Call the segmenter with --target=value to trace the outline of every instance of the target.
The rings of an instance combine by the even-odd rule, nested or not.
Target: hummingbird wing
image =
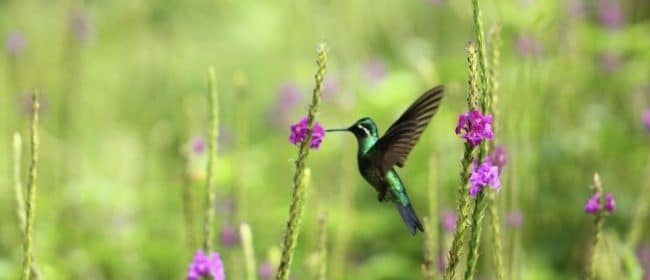
[[[443,96],[444,86],[437,86],[427,91],[421,96],[402,114],[398,120],[393,123],[382,137],[377,142],[372,148],[372,153],[376,155],[381,164],[382,173],[385,173],[395,165],[403,167],[410,152],[416,144],[425,129],[439,107]]]

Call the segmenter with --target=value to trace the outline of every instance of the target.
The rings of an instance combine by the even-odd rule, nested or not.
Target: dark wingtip
[[[424,233],[424,229],[415,212],[410,203],[406,206],[398,205],[397,206],[400,215],[411,235],[415,235],[417,233],[417,229]]]

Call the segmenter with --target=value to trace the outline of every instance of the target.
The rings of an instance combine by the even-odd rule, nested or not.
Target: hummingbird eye
[[[370,135],[370,131],[362,125],[360,124],[358,124],[357,127],[358,127],[364,132],[366,136],[369,136]]]

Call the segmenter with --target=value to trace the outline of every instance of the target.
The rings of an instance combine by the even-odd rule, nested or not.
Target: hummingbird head
[[[330,129],[326,130],[327,132],[340,131],[347,131],[351,132],[355,135],[357,139],[362,139],[368,137],[378,137],[378,132],[377,127],[374,121],[370,117],[366,117],[361,119],[356,122],[351,126],[347,128],[341,129]]]

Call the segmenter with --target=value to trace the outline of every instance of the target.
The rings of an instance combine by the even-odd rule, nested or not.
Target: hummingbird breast
[[[358,161],[358,167],[360,172],[362,176],[376,191],[380,193],[384,193],[388,190],[389,186],[386,178],[386,174],[382,174],[379,166],[376,162],[372,160],[367,157],[361,156]]]

